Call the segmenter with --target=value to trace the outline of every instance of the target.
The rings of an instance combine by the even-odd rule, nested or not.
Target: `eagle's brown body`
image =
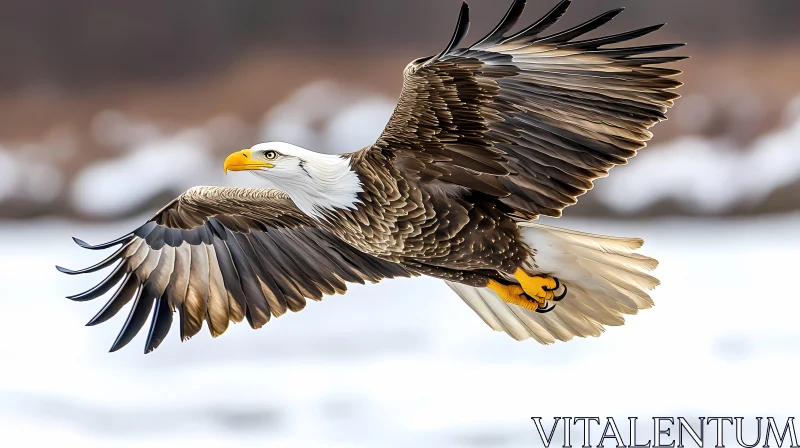
[[[366,151],[352,161],[365,191],[359,195],[360,201],[353,210],[339,210],[335,213],[327,213],[322,225],[338,237],[362,251],[385,260],[398,263],[413,272],[477,286],[485,286],[489,277],[500,279],[511,274],[529,258],[530,251],[520,237],[520,231],[513,219],[501,211],[494,202],[472,197],[468,191],[430,182],[421,182],[418,177],[394,168],[393,158],[376,151]]]

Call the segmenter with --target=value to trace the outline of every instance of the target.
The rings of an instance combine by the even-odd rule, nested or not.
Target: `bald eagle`
[[[514,34],[510,32],[521,14],[526,0],[515,0],[499,25],[470,47],[458,47],[468,30],[468,5],[463,3],[453,37],[441,53],[412,61],[405,69],[401,95],[389,122],[375,144],[349,154],[328,155],[280,142],[263,143],[232,154],[223,162],[225,171],[248,171],[262,178],[264,188],[195,187],[178,196],[141,227],[115,241],[93,246],[76,239],[77,244],[88,249],[118,248],[106,259],[84,270],[58,269],[69,274],[89,273],[117,264],[98,286],[68,298],[78,301],[90,301],[116,288],[108,301],[88,325],[103,323],[132,301],[128,317],[110,351],[116,351],[130,342],[152,314],[144,352],[154,351],[165,338],[177,312],[181,340],[192,338],[206,324],[214,337],[224,333],[231,322],[247,321],[254,330],[288,311],[301,311],[308,300],[346,291],[346,283],[423,275],[442,279],[493,329],[519,340],[530,338],[544,344],[601,334],[605,326],[622,325],[625,316],[654,305],[647,291],[659,284],[649,273],[658,262],[635,252],[643,243],[641,239],[599,236],[537,224],[537,216],[557,217],[615,165],[624,164],[653,136],[647,129],[663,119],[677,97],[677,70],[659,66],[683,58],[650,56],[683,44],[607,47],[657,31],[659,25],[603,37],[580,39],[621,13],[618,8],[562,32],[544,33],[566,12],[571,0],[562,0],[542,18]]]

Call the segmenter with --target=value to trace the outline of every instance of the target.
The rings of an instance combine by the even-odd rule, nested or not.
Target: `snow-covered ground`
[[[596,416],[790,415],[797,410],[797,372],[800,367],[800,295],[797,288],[800,247],[800,215],[740,221],[589,222],[560,220],[561,226],[600,233],[643,236],[647,242],[642,251],[662,261],[656,272],[663,284],[653,292],[657,307],[630,318],[625,326],[609,329],[602,337],[546,346],[513,340],[491,330],[440,281],[423,278],[352,287],[346,296],[329,297],[299,313],[275,319],[259,332],[240,324],[215,341],[205,332],[182,344],[175,330],[156,352],[143,356],[143,334],[119,353],[106,353],[127,312],[98,327],[83,327],[103,302],[73,303],[62,297],[87,288],[104,276],[70,277],[57,273],[53,264],[82,268],[103,255],[77,248],[68,238],[74,235],[96,243],[128,231],[138,220],[92,227],[54,220],[0,226],[0,446],[171,447],[265,446],[276,447],[362,447],[541,446],[530,416]]]

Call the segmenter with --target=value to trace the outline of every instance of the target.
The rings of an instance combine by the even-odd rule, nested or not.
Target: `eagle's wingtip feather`
[[[72,239],[75,243],[81,247],[86,248],[88,248],[90,245],[84,241],[76,237],[72,237]]]
[[[76,272],[72,270],[58,265],[55,265],[55,267],[59,272],[70,275],[74,275],[75,273]]]

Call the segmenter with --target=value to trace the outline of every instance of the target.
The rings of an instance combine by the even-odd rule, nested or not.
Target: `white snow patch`
[[[632,212],[647,207],[660,200],[667,198],[675,200],[687,207],[705,212],[720,212],[738,204],[755,205],[777,189],[800,179],[800,111],[800,96],[787,107],[784,127],[765,135],[753,142],[752,147],[740,150],[734,149],[732,143],[724,139],[709,139],[691,136],[679,138],[670,142],[644,149],[627,166],[613,169],[608,178],[598,182],[596,193],[601,200],[610,207],[623,212]]]
[[[0,201],[11,199],[29,200],[35,202],[49,202],[56,198],[60,193],[65,181],[58,164],[74,155],[76,142],[72,131],[66,128],[56,127],[44,135],[43,139],[38,142],[29,142],[4,145],[0,145]]]
[[[144,142],[158,138],[160,133],[157,126],[140,119],[132,118],[120,111],[116,110],[106,110],[97,114],[93,119],[91,125],[91,131],[94,138],[101,144],[109,148],[122,149],[128,149],[131,145]]]
[[[196,179],[211,176],[214,161],[210,154],[209,137],[203,130],[194,129],[144,143],[117,159],[95,163],[82,171],[72,184],[71,196],[76,208],[83,213],[98,216],[119,214],[138,206],[160,192],[169,189],[180,191],[192,187]]]
[[[375,142],[388,121],[394,109],[396,101],[384,96],[356,89],[330,81],[321,81],[309,85],[297,91],[286,100],[269,111],[263,119],[261,137],[263,141],[284,141],[319,152],[332,153],[353,152]]]
[[[219,116],[198,127],[168,132],[134,117],[129,117],[117,111],[105,111],[97,116],[93,123],[93,131],[97,139],[105,144],[117,147],[123,155],[91,164],[78,173],[71,185],[70,198],[77,210],[85,214],[100,217],[117,215],[135,209],[160,192],[173,191],[177,194],[195,185],[212,185],[252,187],[260,186],[248,176],[223,176],[224,151],[233,152],[242,148],[235,147],[223,148],[222,153],[218,148],[229,146],[246,132],[246,127],[238,118],[228,115]]]
[[[19,174],[22,168],[12,153],[4,149],[0,148],[0,201],[7,199],[13,196],[16,193]]]
[[[395,106],[388,98],[373,96],[361,100],[342,110],[330,120],[323,133],[323,138],[331,152],[338,153],[353,152],[372,144],[377,140],[390,118]]]

